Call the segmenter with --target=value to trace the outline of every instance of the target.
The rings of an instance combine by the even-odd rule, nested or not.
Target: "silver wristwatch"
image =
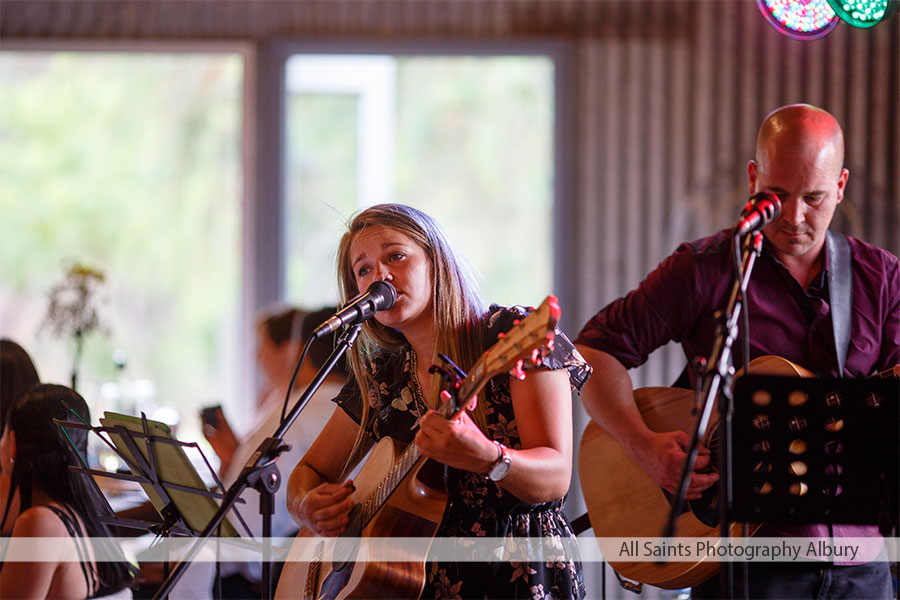
[[[511,459],[507,452],[507,447],[495,440],[493,442],[500,451],[500,455],[496,462],[491,467],[488,473],[488,479],[497,482],[506,477],[509,472],[511,464]]]

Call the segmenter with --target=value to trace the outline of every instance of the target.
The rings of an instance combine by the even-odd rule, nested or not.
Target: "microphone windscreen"
[[[372,283],[369,287],[367,291],[371,296],[375,302],[377,310],[387,310],[391,308],[397,299],[397,293],[393,285],[383,280],[379,280]]]

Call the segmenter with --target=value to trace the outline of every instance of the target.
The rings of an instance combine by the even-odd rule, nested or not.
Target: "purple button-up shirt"
[[[726,306],[733,280],[731,230],[724,230],[715,235],[682,245],[656,268],[634,291],[606,306],[587,323],[575,342],[609,353],[629,369],[643,364],[652,351],[672,340],[680,343],[688,360],[711,354],[716,328],[714,313]],[[765,355],[778,355],[817,374],[836,376],[838,368],[829,306],[827,253],[823,273],[805,290],[771,252],[767,243],[754,268],[746,297],[750,321],[750,359]],[[900,260],[884,250],[849,237],[852,260],[852,282],[851,339],[845,364],[845,376],[864,377],[900,364]],[[878,535],[877,528],[870,526],[838,525],[815,525],[799,527],[770,527],[766,535],[858,537]],[[741,337],[734,343],[734,365],[743,364]]]

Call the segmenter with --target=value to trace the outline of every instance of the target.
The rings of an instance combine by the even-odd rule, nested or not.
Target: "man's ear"
[[[750,196],[753,196],[756,192],[757,170],[757,166],[754,160],[751,159],[748,163],[747,170],[748,168],[748,191]]]
[[[843,168],[840,176],[838,182],[837,198],[836,202],[839,203],[843,200],[849,175],[849,171],[847,168]]]

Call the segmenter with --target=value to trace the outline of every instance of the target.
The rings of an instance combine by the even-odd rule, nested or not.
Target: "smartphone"
[[[224,422],[224,417],[221,405],[216,405],[203,408],[200,411],[201,422],[205,425],[209,425],[214,428],[219,429]]]

